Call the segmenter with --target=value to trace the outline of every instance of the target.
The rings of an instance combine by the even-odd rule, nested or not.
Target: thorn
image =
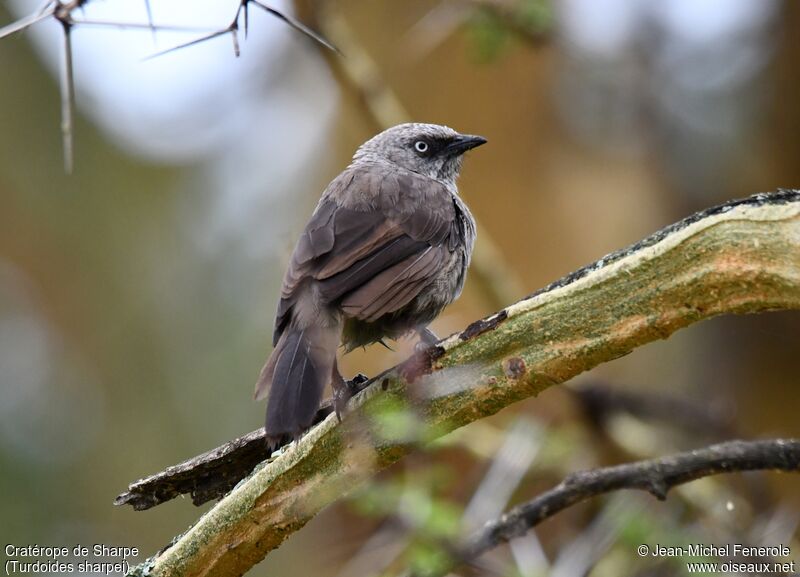
[[[666,500],[669,487],[665,480],[657,472],[653,472],[647,476],[645,488],[649,492],[657,499],[661,501]]]
[[[238,29],[238,26],[240,15],[244,14],[244,26],[245,38],[247,38],[249,25],[248,10],[248,6],[249,0],[240,0],[232,23],[230,28],[237,27]]]
[[[258,0],[247,0],[247,3],[253,3],[277,18],[283,21],[291,27],[319,43],[334,52],[341,55],[341,53],[337,48],[324,38],[297,20],[265,4]]]
[[[169,53],[205,42],[217,37],[230,33],[231,31],[230,27],[216,31],[199,38],[190,41],[153,54],[144,58],[145,61],[168,54]]]

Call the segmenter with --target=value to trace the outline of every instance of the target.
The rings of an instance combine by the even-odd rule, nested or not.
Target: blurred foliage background
[[[82,27],[75,30],[77,124],[75,172],[67,177],[62,170],[57,72],[59,29],[52,21],[0,42],[0,479],[0,542],[54,545],[121,544],[153,554],[201,513],[182,499],[139,514],[110,504],[130,482],[261,426],[264,407],[251,401],[252,386],[269,349],[278,285],[291,248],[326,183],[344,167],[355,150],[400,104],[412,118],[486,136],[491,143],[467,159],[460,188],[485,233],[500,252],[515,299],[707,205],[800,182],[800,5],[776,0],[664,0],[403,0],[308,0],[286,7],[343,46],[344,63],[262,12],[251,10],[251,31],[238,60],[224,37],[149,61],[142,57],[187,39],[186,34]],[[435,536],[469,528],[557,483],[569,471],[691,448],[721,437],[800,436],[799,315],[783,312],[754,317],[722,318],[686,330],[456,433],[388,471],[349,501],[332,506],[255,569],[252,574],[367,575],[435,561]],[[573,508],[513,545],[490,554],[482,571],[511,575],[681,575],[680,565],[637,559],[634,546],[641,542],[786,542],[799,552],[800,478],[750,475],[701,481],[673,493],[665,504],[642,495],[622,495]],[[697,418],[642,418],[611,405],[607,413],[571,390],[625,391],[658,402],[665,394],[699,410]],[[155,22],[226,27],[238,2],[152,1]],[[432,325],[438,335],[450,334],[502,305],[472,276],[461,299]],[[377,346],[344,357],[343,372],[373,374],[405,358],[415,343],[408,339],[389,351]],[[144,3],[89,2],[85,17],[144,22]],[[20,0],[0,4],[3,24],[33,11],[38,3]],[[366,57],[378,75],[351,76]]]

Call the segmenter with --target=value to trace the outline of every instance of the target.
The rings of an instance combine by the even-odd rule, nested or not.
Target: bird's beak
[[[473,135],[458,135],[452,139],[446,148],[447,151],[454,154],[462,154],[467,151],[486,143],[487,141],[484,137]]]

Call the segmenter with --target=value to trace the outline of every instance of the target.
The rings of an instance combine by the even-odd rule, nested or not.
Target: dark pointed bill
[[[447,146],[447,151],[453,153],[460,154],[477,147],[486,143],[488,140],[483,137],[475,135],[457,135]]]

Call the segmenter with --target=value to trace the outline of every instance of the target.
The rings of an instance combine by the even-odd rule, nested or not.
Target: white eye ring
[[[414,145],[415,150],[420,153],[423,153],[427,151],[429,147],[428,143],[424,141],[420,140],[421,141],[417,141]]]

